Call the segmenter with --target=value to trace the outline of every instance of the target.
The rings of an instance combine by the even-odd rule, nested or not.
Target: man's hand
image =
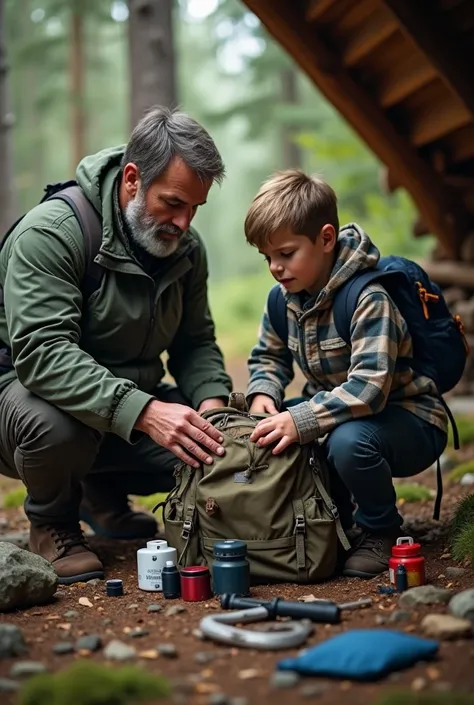
[[[203,412],[207,410],[226,406],[226,404],[222,398],[210,398],[201,402],[197,411],[201,414]]]
[[[299,436],[292,417],[288,411],[278,413],[270,418],[263,419],[257,424],[250,437],[250,441],[256,442],[259,447],[266,446],[273,442],[280,441],[271,452],[275,455],[280,453],[292,443],[298,442]]]
[[[253,397],[250,408],[250,413],[260,413],[277,414],[279,413],[276,407],[274,400],[270,396],[263,394],[258,394]]]
[[[208,451],[222,456],[225,452],[223,447],[219,445],[223,440],[221,433],[195,411],[189,407],[180,404],[161,402],[153,399],[144,409],[135,424],[135,428],[147,434],[153,441],[169,450],[184,462],[196,468],[201,464],[197,461],[212,465],[213,460]]]

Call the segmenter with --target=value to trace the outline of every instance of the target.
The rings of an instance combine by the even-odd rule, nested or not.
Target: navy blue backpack
[[[413,341],[413,358],[406,362],[416,371],[431,378],[437,386],[438,392],[450,420],[453,430],[454,448],[459,449],[459,439],[454,417],[441,396],[455,386],[461,379],[469,352],[460,316],[452,316],[440,289],[419,265],[403,257],[391,255],[380,259],[377,267],[355,274],[336,293],[333,305],[335,325],[339,335],[349,345],[351,340],[350,326],[359,296],[364,288],[372,282],[380,282],[395,303],[406,322]],[[286,304],[280,285],[276,285],[270,290],[267,306],[270,323],[281,340],[286,344],[288,340],[288,326]],[[438,461],[438,495],[435,506],[434,517],[438,519],[442,493],[441,475]]]

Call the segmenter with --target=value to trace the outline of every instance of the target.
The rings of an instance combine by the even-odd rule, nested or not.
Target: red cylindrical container
[[[181,569],[180,573],[181,583],[181,596],[183,600],[191,602],[196,601],[204,601],[211,598],[210,572],[208,567],[202,566],[190,566],[185,568]]]
[[[402,564],[406,568],[408,588],[425,584],[425,562],[424,558],[421,554],[421,545],[414,542],[412,537],[399,537],[397,541],[396,545],[392,547],[392,556],[389,560],[389,565],[390,583],[395,586],[395,573],[398,565]]]

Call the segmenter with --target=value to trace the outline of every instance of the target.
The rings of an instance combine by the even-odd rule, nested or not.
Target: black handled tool
[[[334,602],[327,600],[323,600],[310,603],[301,603],[294,601],[287,601],[280,598],[275,598],[269,601],[249,598],[243,598],[236,595],[227,593],[221,595],[221,605],[223,609],[246,609],[251,607],[262,606],[268,611],[269,618],[275,618],[276,616],[293,618],[298,620],[307,619],[313,622],[336,624],[341,621],[339,606]]]

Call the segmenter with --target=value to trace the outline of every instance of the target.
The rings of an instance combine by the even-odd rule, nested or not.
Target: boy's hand
[[[274,400],[270,396],[263,394],[257,394],[253,399],[250,408],[250,413],[258,413],[279,414],[275,404]]]
[[[279,442],[273,450],[272,453],[276,455],[280,453],[291,444],[299,441],[299,435],[291,415],[288,411],[286,411],[260,421],[255,428],[250,437],[250,441],[257,442],[258,446],[263,447],[279,440]]]

